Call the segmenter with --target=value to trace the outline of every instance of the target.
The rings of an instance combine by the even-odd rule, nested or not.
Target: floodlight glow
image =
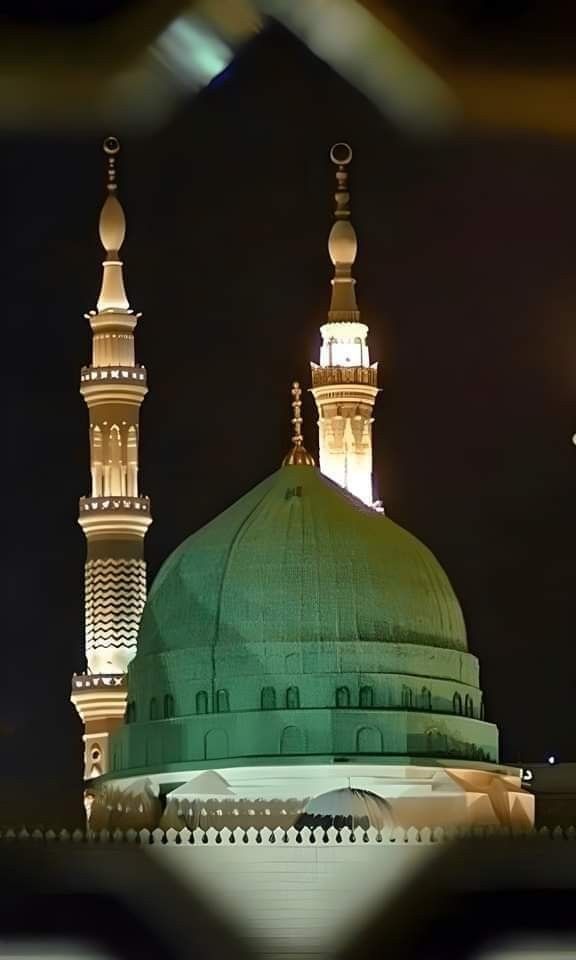
[[[225,69],[232,59],[232,51],[228,46],[215,36],[199,18],[190,15],[179,17],[172,22],[157,39],[152,48],[155,55],[170,71],[180,84],[188,89],[197,89],[207,84]]]

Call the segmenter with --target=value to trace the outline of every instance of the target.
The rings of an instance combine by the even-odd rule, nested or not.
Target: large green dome
[[[387,518],[362,504],[309,466],[288,466],[277,471],[203,528],[188,538],[167,560],[154,583],[143,618],[138,644],[139,655],[194,647],[197,642],[266,644],[295,641],[416,643],[466,651],[466,634],[461,610],[446,575],[430,551],[414,537]]]
[[[370,762],[392,762],[418,756],[497,760],[497,730],[484,721],[477,660],[468,652],[462,613],[445,573],[427,548],[392,521],[361,504],[310,466],[288,465],[276,472],[187,540],[167,560],[154,582],[143,614],[136,656],[129,667],[127,722],[113,738],[113,776],[217,766],[330,762],[370,757]]]

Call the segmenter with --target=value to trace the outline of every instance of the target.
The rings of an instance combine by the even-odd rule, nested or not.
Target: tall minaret
[[[103,144],[108,161],[107,196],[100,215],[99,230],[105,253],[102,283],[96,310],[86,314],[92,330],[92,364],[82,369],[80,389],[88,408],[90,427],[91,495],[80,499],[79,522],[87,539],[87,558],[85,568],[85,632],[86,672],[73,678],[71,698],[84,724],[85,776],[87,780],[106,772],[109,767],[109,738],[124,716],[126,701],[126,670],[136,651],[137,632],[146,596],[146,569],[143,552],[145,534],[151,522],[149,499],[140,495],[138,483],[139,408],[147,391],[146,370],[135,363],[134,331],[139,315],[130,309],[123,281],[123,266],[119,253],[125,237],[125,214],[117,197],[116,158],[120,148],[117,139],[109,136]]]
[[[322,344],[319,364],[312,363],[312,390],[319,413],[319,466],[324,474],[369,505],[373,505],[372,468],[372,435],[373,409],[377,393],[377,363],[370,364],[367,340],[368,327],[361,322],[355,294],[355,280],[351,274],[357,251],[357,237],[350,218],[347,166],[352,158],[352,150],[347,144],[339,143],[332,147],[330,156],[336,167],[335,220],[329,236],[328,249],[335,269],[332,281],[332,293],[328,322],[321,327]]]

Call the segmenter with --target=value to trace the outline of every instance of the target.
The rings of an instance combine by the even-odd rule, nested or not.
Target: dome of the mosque
[[[313,468],[289,466],[273,474],[209,524],[187,539],[167,560],[152,587],[143,619],[138,644],[139,656],[184,649],[194,652],[199,644],[250,646],[307,642],[321,643],[324,650],[333,643],[384,642],[422,644],[465,651],[467,639],[461,610],[446,575],[430,551],[414,537],[387,518],[357,501]]]
[[[116,770],[145,772],[156,768],[199,769],[210,759],[219,767],[249,763],[309,763],[322,759],[364,757],[455,756],[482,759],[497,757],[496,728],[484,723],[477,660],[467,652],[465,628],[459,604],[440,564],[422,543],[383,515],[367,507],[309,465],[289,465],[281,468],[187,540],[166,560],[151,589],[141,623],[137,654],[129,667],[126,724],[113,739]]]
[[[318,824],[325,826],[334,825],[338,827],[345,825],[353,828],[357,826],[383,828],[396,826],[390,805],[386,800],[371,791],[348,787],[328,791],[310,799],[306,805],[301,825],[314,826]]]

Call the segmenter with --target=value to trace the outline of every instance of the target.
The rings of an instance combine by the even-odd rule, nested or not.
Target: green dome
[[[129,666],[126,722],[112,738],[112,777],[235,766],[343,762],[409,762],[413,757],[497,760],[497,729],[485,722],[477,659],[468,652],[462,612],[443,570],[427,548],[392,521],[365,506],[309,466],[288,465],[277,472],[188,539],[166,561],[152,587],[142,618],[137,654]]]
[[[311,467],[288,466],[277,471],[206,526],[187,539],[166,561],[153,586],[143,618],[138,644],[139,655],[193,647],[197,639],[211,637],[213,643],[247,642],[322,641],[416,643],[466,651],[466,632],[460,607],[444,572],[430,551],[418,540],[389,519],[366,507]]]

